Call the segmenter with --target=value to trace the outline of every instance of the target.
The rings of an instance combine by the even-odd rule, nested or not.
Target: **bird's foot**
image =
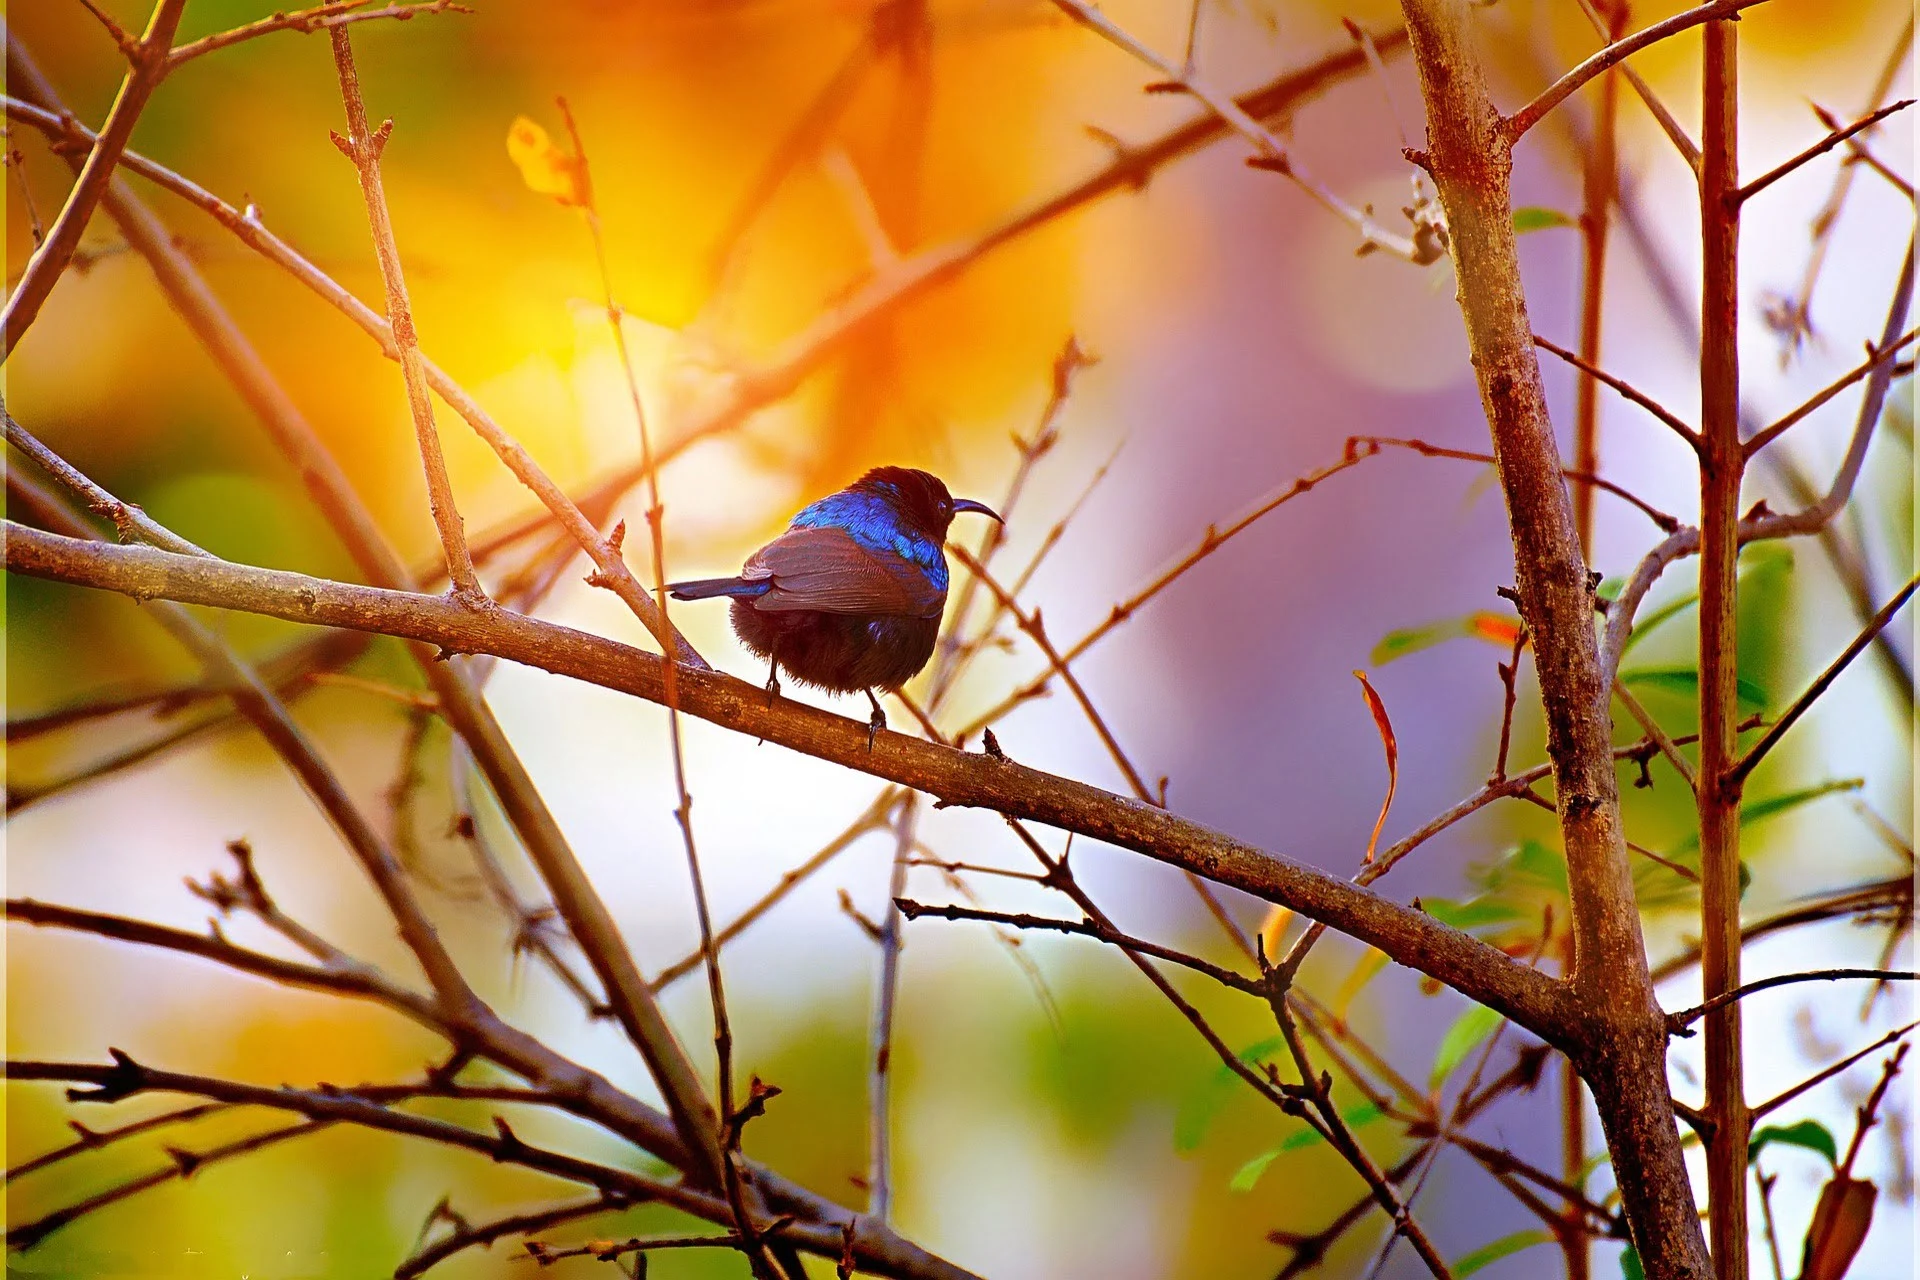
[[[880,702],[869,688],[866,692],[872,708],[872,712],[868,722],[868,746],[869,754],[873,751],[878,731],[888,727],[888,720]]]
[[[770,674],[764,686],[767,697],[767,703],[769,707],[779,698],[781,687],[776,672]]]

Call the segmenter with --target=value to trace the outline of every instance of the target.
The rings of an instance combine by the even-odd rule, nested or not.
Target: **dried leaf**
[[[1522,627],[1519,619],[1511,615],[1489,611],[1478,611],[1468,616],[1467,624],[1471,633],[1505,647],[1510,647],[1521,634]]]
[[[1382,741],[1388,770],[1388,781],[1385,795],[1370,836],[1364,861],[1370,864],[1374,859],[1378,842],[1397,787],[1397,742],[1384,704],[1362,670],[1352,672],[1361,683],[1364,695]]]
[[[542,126],[525,116],[519,116],[511,125],[506,141],[509,157],[518,168],[526,185],[536,193],[553,197],[564,205],[586,206],[590,201],[585,169],[580,158],[561,149]]]
[[[1801,1280],[1842,1280],[1861,1246],[1870,1227],[1878,1188],[1869,1181],[1835,1177],[1823,1187],[1804,1246]]]

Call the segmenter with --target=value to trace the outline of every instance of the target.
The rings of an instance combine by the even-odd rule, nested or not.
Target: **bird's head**
[[[884,499],[904,522],[918,529],[937,541],[944,541],[953,517],[958,513],[971,512],[982,514],[998,522],[1002,518],[985,504],[969,499],[955,499],[939,478],[920,470],[890,466],[872,469],[851,487],[855,490],[874,494]]]

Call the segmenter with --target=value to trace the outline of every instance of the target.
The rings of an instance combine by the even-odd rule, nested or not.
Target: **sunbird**
[[[865,692],[870,700],[869,747],[887,720],[875,690],[896,691],[924,667],[934,651],[950,580],[943,544],[955,514],[974,511],[1004,524],[999,515],[979,501],[953,498],[943,481],[922,470],[888,466],[870,470],[851,486],[808,505],[791,519],[787,531],[750,555],[738,576],[670,584],[674,599],[731,598],[731,624],[746,649],[770,663],[766,690],[777,697],[782,669],[799,683],[833,693]]]

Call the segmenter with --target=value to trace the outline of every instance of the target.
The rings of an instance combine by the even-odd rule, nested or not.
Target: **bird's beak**
[[[954,513],[971,512],[984,515],[999,523],[1004,524],[1002,517],[983,503],[969,499],[955,499],[952,505]]]

